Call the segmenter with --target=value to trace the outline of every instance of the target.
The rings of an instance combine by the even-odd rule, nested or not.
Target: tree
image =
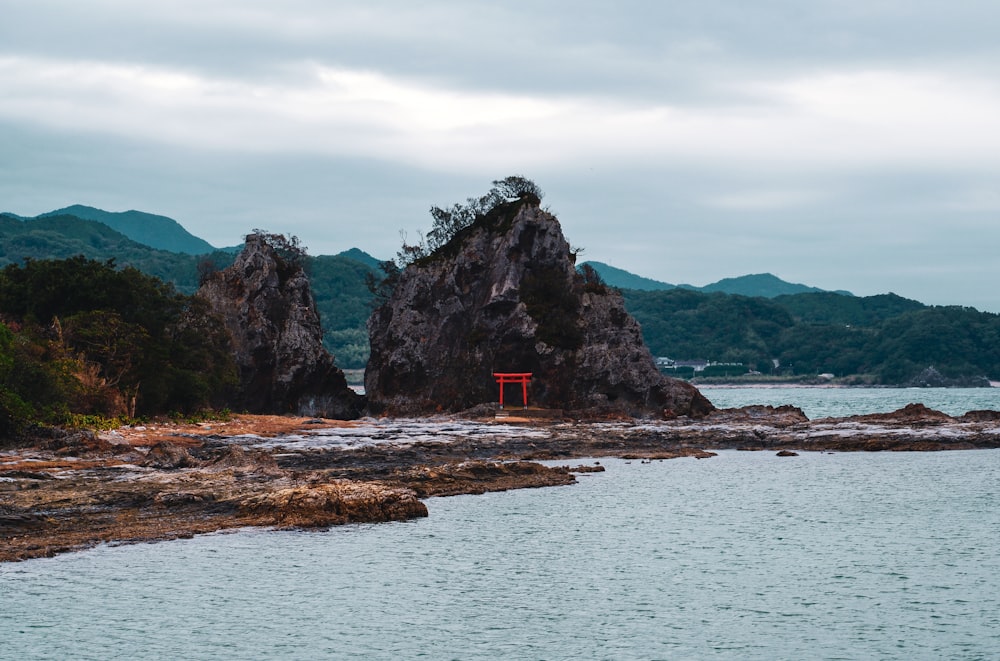
[[[0,271],[0,311],[20,328],[5,352],[15,366],[0,376],[0,385],[33,407],[39,419],[55,423],[60,413],[98,413],[108,415],[158,414],[174,410],[188,412],[218,404],[236,374],[224,326],[199,299],[180,295],[162,281],[131,268],[115,270],[113,262],[95,262],[80,257],[67,260],[29,261],[22,267],[12,264]]]
[[[270,233],[260,229],[254,229],[245,239],[254,237],[273,249],[278,259],[278,266],[279,274],[286,275],[305,267],[307,255],[307,248],[301,245],[299,238],[293,235],[288,237],[282,234]]]
[[[496,180],[492,182],[494,190],[499,194],[509,200],[515,200],[530,197],[535,198],[539,203],[544,196],[543,190],[532,181],[520,175],[513,175],[500,180]]]
[[[397,262],[401,268],[433,253],[450,243],[458,233],[486,217],[503,205],[520,200],[531,200],[537,203],[541,201],[543,194],[542,189],[532,181],[520,175],[512,175],[500,180],[494,180],[490,189],[483,196],[467,198],[466,203],[456,203],[447,208],[432,206],[429,211],[433,219],[432,227],[416,245],[409,245],[404,242],[402,251],[398,255]]]

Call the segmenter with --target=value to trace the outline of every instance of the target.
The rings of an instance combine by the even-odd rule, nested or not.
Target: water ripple
[[[1000,658],[1000,450],[941,453],[820,454],[778,459],[771,453],[724,452],[709,461],[686,459],[641,464],[602,459],[608,473],[582,476],[576,486],[428,500],[430,518],[412,522],[341,527],[325,532],[244,531],[150,545],[100,548],[84,553],[0,566],[0,659],[234,658],[619,659],[827,659]]]

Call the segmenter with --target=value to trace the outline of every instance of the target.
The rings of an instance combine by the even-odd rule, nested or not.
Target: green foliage
[[[115,269],[113,260],[97,262],[79,256],[66,260],[27,261],[24,266],[10,265],[0,271],[0,312],[21,318],[30,323],[46,324],[57,318],[65,318],[84,312],[103,310],[117,312],[123,322],[144,327],[152,336],[158,336],[173,317],[177,316],[185,305],[185,298],[177,294],[172,287],[131,267]]]
[[[705,358],[721,362],[740,362],[750,366],[767,367],[773,356],[773,345],[784,329],[793,325],[792,318],[784,309],[768,300],[721,294],[708,294],[682,289],[655,291],[623,290],[626,309],[641,323],[645,340],[654,355],[671,357],[676,359]]]
[[[369,272],[365,277],[366,286],[372,297],[372,303],[374,307],[378,307],[387,302],[400,278],[402,272],[398,265],[395,261],[390,260],[381,263],[380,274],[376,272]]]
[[[589,263],[583,263],[578,269],[583,281],[583,290],[588,293],[601,294],[607,294],[609,290],[599,273]]]
[[[494,180],[490,189],[483,196],[467,198],[466,203],[456,203],[447,208],[432,206],[430,212],[433,219],[432,227],[425,236],[421,235],[416,244],[408,244],[405,239],[397,257],[397,265],[401,268],[440,253],[450,245],[454,245],[455,239],[464,231],[476,225],[493,224],[506,214],[497,212],[514,204],[526,200],[539,203],[545,193],[534,182],[520,175],[512,175],[500,180]]]
[[[861,298],[830,293],[801,294],[765,299],[673,289],[665,292],[624,290],[626,307],[642,325],[644,337],[653,354],[680,359],[705,358],[720,362],[740,362],[763,373],[809,376],[829,372],[839,376],[869,375],[879,384],[904,384],[930,365],[949,378],[981,376],[1000,379],[1000,316],[960,307],[928,307],[892,294]]]
[[[324,331],[324,339],[326,346],[330,347],[338,365],[343,369],[362,369],[366,366],[370,352],[369,337],[364,327],[329,331]]]
[[[133,419],[120,417],[110,417],[102,415],[86,414],[69,414],[63,424],[66,427],[77,429],[100,430],[112,430],[133,422]]]
[[[215,249],[205,241],[192,235],[173,219],[167,217],[133,210],[124,212],[111,212],[81,205],[74,205],[31,219],[27,219],[28,223],[40,221],[53,216],[71,216],[103,224],[136,242],[159,250],[196,255],[210,253]]]
[[[370,288],[383,288],[382,295],[387,299],[390,285],[384,275],[387,271],[376,271],[360,261],[342,256],[321,256],[310,258],[309,265],[311,287],[324,331],[324,345],[334,356],[338,366],[342,368],[362,368],[368,363],[369,345],[366,324],[372,308],[373,294]],[[390,274],[396,266],[392,261],[384,266]]]
[[[34,418],[34,410],[31,405],[23,401],[19,395],[5,387],[0,387],[0,447],[6,446],[6,441],[20,436],[24,430]]]
[[[8,321],[0,335],[0,391],[6,392],[2,405],[6,413],[49,423],[70,424],[81,415],[113,417],[155,414],[168,410],[190,411],[221,404],[237,378],[225,330],[203,301],[177,294],[172,287],[133,268],[116,269],[112,261],[98,262],[76,257],[66,260],[28,260],[23,266],[9,265],[0,272],[0,312]]]
[[[802,322],[816,324],[835,324],[865,327],[871,327],[893,317],[925,308],[923,304],[891,293],[866,297],[847,296],[831,292],[824,292],[777,296],[773,300],[784,308],[794,317]]]
[[[986,376],[993,379],[1000,377],[1000,316],[960,307],[933,307],[906,313],[888,320],[881,326],[877,341],[869,349],[876,357],[882,359],[874,371],[886,382],[899,382],[910,378],[931,364],[946,377],[973,376]]]
[[[496,191],[500,196],[509,201],[528,198],[539,201],[544,197],[544,193],[540,187],[532,181],[520,175],[512,175],[500,180],[494,180],[492,190]]]
[[[305,267],[307,256],[307,248],[301,245],[299,238],[295,236],[286,237],[282,234],[270,233],[260,229],[254,229],[246,238],[255,237],[271,248],[276,256],[279,276],[283,278]]]
[[[650,290],[668,290],[676,288],[676,285],[662,282],[636,275],[626,270],[617,268],[598,261],[588,261],[577,266],[580,271],[587,267],[598,273],[604,282],[611,286],[621,289]]]
[[[136,243],[101,223],[58,215],[25,221],[0,215],[0,264],[14,271],[0,270],[0,311],[13,325],[0,327],[0,435],[33,419],[56,421],[127,407],[131,388],[138,386],[138,410],[195,412],[207,400],[222,403],[235,375],[222,347],[225,334],[214,328],[177,292],[192,293],[204,275],[232,264],[233,254],[220,251],[198,257],[167,252]],[[904,383],[931,364],[946,376],[981,375],[1000,380],[1000,321],[997,316],[964,308],[927,306],[892,294],[859,298],[830,292],[782,295],[770,300],[684,290],[646,292],[624,289],[626,308],[641,322],[645,339],[655,355],[742,363],[767,375],[864,374],[879,383]],[[399,265],[456,251],[465,233],[482,226],[502,233],[525,199],[541,199],[542,191],[522,176],[497,180],[485,195],[445,209],[432,207],[433,235],[404,250],[400,260],[375,269],[363,252],[309,258],[295,238],[274,244],[290,260],[307,268],[324,329],[324,342],[342,368],[363,368],[368,358],[367,320],[372,306],[386,301],[400,275]],[[580,304],[575,293],[553,302],[545,297],[565,289],[552,274],[540,273],[528,281],[527,296],[542,339],[560,346],[575,346],[579,331],[571,322]],[[605,283],[582,272],[583,290],[598,291]],[[52,257],[67,258],[65,262],[38,267]]]

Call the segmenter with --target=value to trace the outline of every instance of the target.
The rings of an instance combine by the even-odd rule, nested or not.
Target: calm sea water
[[[791,404],[800,407],[809,418],[838,417],[857,414],[891,412],[912,403],[922,403],[931,408],[956,416],[961,415],[971,410],[1000,410],[1000,388],[854,388],[790,387],[749,387],[701,386],[700,390],[719,408],[739,407],[750,404],[761,404],[777,406]]]
[[[574,486],[428,500],[430,518],[405,523],[349,526],[318,532],[240,531],[166,543],[100,548],[81,553],[0,566],[0,659],[338,659],[998,659],[1000,648],[1000,450],[933,453],[804,453],[798,457],[730,451],[708,460],[683,459],[646,464],[601,458],[607,473],[583,475]]]

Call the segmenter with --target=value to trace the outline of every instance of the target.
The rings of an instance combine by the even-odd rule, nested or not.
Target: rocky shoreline
[[[427,515],[424,497],[573,484],[576,474],[603,470],[595,459],[611,457],[657,460],[686,456],[709,458],[716,449],[771,451],[789,456],[798,451],[929,451],[1000,447],[1000,411],[975,411],[956,418],[914,404],[892,413],[810,421],[795,407],[754,406],[717,411],[702,419],[579,419],[533,410],[524,417],[495,417],[495,409],[486,406],[463,414],[418,418],[372,418],[348,421],[271,416],[239,416],[227,422],[123,428],[112,432],[55,433],[22,448],[0,452],[0,562],[45,557],[108,543],[116,544],[173,539],[230,528],[250,526],[312,528],[356,522],[398,521]]]

